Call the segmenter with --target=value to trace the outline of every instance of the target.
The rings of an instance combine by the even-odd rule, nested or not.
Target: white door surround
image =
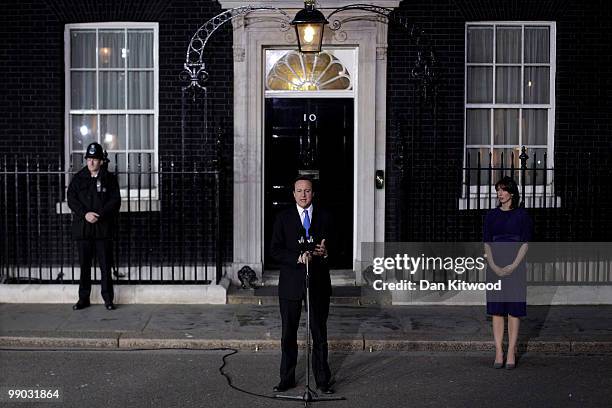
[[[264,48],[298,46],[292,27],[283,32],[278,21],[279,13],[265,11],[249,14],[233,20],[234,98],[233,258],[228,270],[228,276],[237,283],[237,270],[246,265],[254,269],[260,279],[263,265],[263,191],[264,91],[265,69]],[[358,81],[354,107],[355,123],[354,154],[353,268],[356,272],[356,280],[360,282],[361,242],[384,242],[385,200],[384,189],[375,189],[375,170],[385,168],[386,114],[387,26],[385,18],[363,11],[353,10],[339,15],[343,22],[341,29],[334,32],[327,29],[322,44],[358,48]],[[303,1],[276,1],[274,6],[285,9],[291,17],[303,6]],[[346,1],[326,1],[319,7],[326,14],[325,8],[337,8],[351,3]],[[399,0],[367,1],[366,3],[392,8],[398,6]],[[246,5],[250,2],[219,0],[224,9]]]

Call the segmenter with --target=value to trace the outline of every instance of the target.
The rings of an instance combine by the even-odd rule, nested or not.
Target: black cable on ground
[[[68,348],[64,349],[58,348],[54,349],[44,348],[0,348],[1,351],[41,352],[39,351],[56,352],[75,351],[82,352],[86,351],[91,352],[117,352],[150,351],[173,350],[202,351],[228,351],[230,352],[222,356],[222,364],[218,369],[219,373],[225,378],[229,387],[239,392],[259,398],[271,399],[276,401],[293,402],[297,401],[284,400],[268,395],[255,393],[238,387],[233,384],[230,376],[222,370],[227,364],[227,358],[239,352],[237,349],[231,348],[206,348],[202,349],[182,348],[169,348],[145,348],[105,349],[83,348]]]

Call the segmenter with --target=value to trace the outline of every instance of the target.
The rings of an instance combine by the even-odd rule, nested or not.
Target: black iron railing
[[[220,173],[217,169],[211,170],[198,163],[182,166],[179,159],[160,157],[156,163],[151,153],[140,153],[127,163],[127,168],[113,165],[113,154],[109,170],[118,175],[122,198],[122,208],[118,216],[118,226],[114,242],[114,273],[121,283],[158,284],[207,284],[221,279],[222,257],[220,206]],[[66,202],[66,188],[77,168],[63,169],[63,160],[58,160],[55,164],[33,157],[5,157],[0,163],[0,232],[2,239],[0,246],[0,274],[4,283],[75,283],[79,278],[77,253],[71,235],[72,216]],[[94,277],[100,278],[97,269]]]
[[[593,176],[601,172],[598,165],[587,155],[587,160],[581,159],[581,155],[577,161],[565,159],[562,166],[553,166],[546,151],[533,151],[530,158],[524,145],[520,150],[520,154],[513,151],[506,155],[502,150],[498,155],[489,151],[473,153],[467,150],[465,164],[463,170],[462,209],[471,210],[489,209],[495,207],[497,203],[496,193],[494,187],[495,183],[504,176],[509,176],[518,184],[522,202],[522,206],[529,208],[565,208],[572,209],[583,205],[587,202],[598,200],[595,196],[600,190],[601,185],[597,183]]]

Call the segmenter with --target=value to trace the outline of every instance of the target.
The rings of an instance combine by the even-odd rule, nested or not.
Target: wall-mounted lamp
[[[295,29],[300,52],[305,53],[319,53],[321,50],[324,28],[329,22],[320,11],[316,9],[314,0],[306,0],[304,3],[304,8],[297,13],[291,23]]]

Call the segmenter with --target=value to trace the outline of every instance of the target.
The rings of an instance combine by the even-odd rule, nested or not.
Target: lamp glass
[[[324,27],[324,23],[297,23],[295,26],[300,52],[305,53],[317,53],[321,51],[321,46]]]

